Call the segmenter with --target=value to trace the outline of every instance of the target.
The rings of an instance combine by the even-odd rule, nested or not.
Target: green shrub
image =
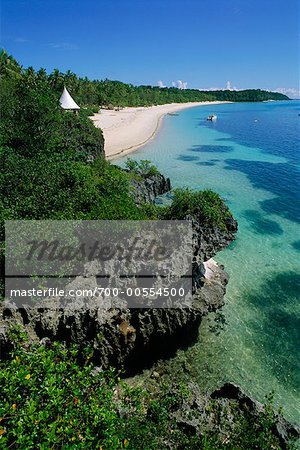
[[[14,352],[10,362],[1,363],[0,379],[2,391],[0,403],[0,445],[4,448],[49,449],[71,448],[82,449],[120,449],[124,448],[140,450],[163,448],[164,439],[170,440],[169,433],[170,427],[174,427],[171,439],[175,448],[183,448],[184,443],[189,449],[198,448],[192,444],[200,439],[176,429],[175,421],[170,417],[170,411],[179,399],[164,391],[159,398],[154,399],[143,389],[130,387],[124,383],[119,383],[116,371],[97,371],[90,362],[92,354],[88,350],[83,361],[78,362],[78,350],[74,347],[67,349],[55,342],[49,349],[42,346],[24,351],[20,345]]]
[[[20,340],[11,356],[11,360],[0,363],[0,381],[1,385],[0,408],[0,448],[41,449],[114,449],[153,450],[167,448],[197,450],[242,450],[246,449],[277,450],[281,448],[278,438],[273,433],[276,415],[269,399],[259,416],[254,416],[245,408],[242,413],[235,401],[226,406],[212,399],[206,403],[206,416],[197,408],[191,409],[187,418],[192,423],[201,424],[201,434],[196,434],[191,427],[180,425],[176,420],[177,410],[180,414],[184,409],[184,405],[190,402],[190,390],[182,383],[161,382],[152,391],[130,386],[120,380],[118,372],[112,369],[104,371],[95,368],[92,363],[93,352],[89,347],[80,353],[76,347],[66,348],[62,344],[55,343],[45,346],[34,347],[26,345],[26,350],[21,346],[22,334],[19,330],[13,332]]]
[[[99,112],[100,107],[97,105],[89,105],[87,106],[82,106],[80,110],[80,114],[86,117],[90,117]]]
[[[86,161],[87,157],[91,156],[95,157],[100,156],[104,156],[104,140],[102,132],[100,129],[95,127],[89,117],[83,113],[75,114],[69,111],[61,111],[59,121],[57,124],[59,132],[55,136],[49,143],[49,149],[51,153],[60,153],[67,152],[71,155],[74,154],[74,156],[79,155],[83,161]]]
[[[3,194],[2,224],[5,219],[130,219],[134,220],[147,219],[151,208],[136,206],[130,194],[129,176],[102,158],[98,158],[93,165],[70,159],[67,153],[63,155],[42,156],[35,158],[24,158],[15,154],[11,149],[3,149],[0,153],[4,168],[0,176],[0,188]]]
[[[126,168],[131,171],[131,172],[144,178],[147,177],[155,175],[159,173],[157,168],[148,160],[135,161],[130,158],[128,158],[125,163]]]
[[[34,157],[42,153],[48,148],[49,144],[55,137],[59,137],[60,127],[57,126],[60,122],[62,112],[57,99],[46,84],[37,82],[34,80],[22,78],[18,79],[9,79],[1,77],[0,91],[1,111],[0,145],[11,147],[20,155],[30,157]]]
[[[173,192],[173,197],[171,205],[165,210],[164,217],[167,219],[183,219],[188,215],[194,216],[201,224],[205,225],[218,226],[223,229],[226,228],[226,220],[232,216],[228,208],[220,196],[216,193],[210,190],[198,191],[193,191],[189,189],[175,189]]]
[[[1,427],[0,431],[2,448],[11,446],[15,448],[34,449],[63,448],[98,448],[102,445],[106,448],[121,448],[121,442],[115,432],[114,427],[118,420],[116,410],[111,408],[113,393],[113,387],[116,382],[113,372],[102,373],[91,375],[92,368],[88,358],[83,366],[76,363],[77,349],[66,350],[58,344],[54,344],[52,349],[47,350],[43,347],[26,352],[20,349],[16,350],[10,363],[2,366],[0,375],[2,395],[1,402]]]

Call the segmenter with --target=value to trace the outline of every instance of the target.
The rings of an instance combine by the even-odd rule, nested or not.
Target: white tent
[[[73,99],[66,88],[65,86],[62,94],[60,98],[60,104],[63,109],[68,110],[79,110],[80,108]]]

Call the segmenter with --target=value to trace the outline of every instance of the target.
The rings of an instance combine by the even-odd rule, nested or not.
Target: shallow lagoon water
[[[131,155],[134,160],[149,159],[165,174],[170,177],[173,186],[186,186],[196,189],[213,189],[224,198],[239,223],[239,231],[235,242],[215,257],[218,262],[224,264],[230,278],[223,310],[227,325],[219,334],[210,332],[210,319],[206,319],[201,329],[199,342],[185,353],[193,370],[193,374],[204,389],[211,389],[229,380],[242,385],[249,393],[261,400],[273,389],[276,404],[282,406],[287,417],[300,423],[300,277],[299,262],[300,258],[299,125],[300,101],[227,104],[192,108],[180,112],[178,116],[167,116],[155,139]],[[214,113],[218,115],[217,122],[208,122],[205,117]],[[123,165],[126,158],[120,158],[116,163]]]

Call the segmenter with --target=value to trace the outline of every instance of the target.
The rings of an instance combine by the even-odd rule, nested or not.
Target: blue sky
[[[298,0],[112,0],[1,0],[1,45],[24,66],[44,67],[49,71],[58,68],[63,71],[70,69],[79,75],[98,79],[109,78],[137,84],[147,84],[156,85],[159,80],[168,86],[179,80],[186,82],[189,88],[225,88],[227,81],[238,88],[292,89],[297,97],[299,90],[299,21]]]

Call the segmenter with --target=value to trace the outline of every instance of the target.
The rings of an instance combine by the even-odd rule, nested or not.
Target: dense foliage
[[[138,208],[130,195],[129,180],[125,173],[102,159],[97,160],[94,164],[89,164],[78,161],[73,161],[65,157],[51,156],[53,157],[42,156],[31,159],[17,156],[10,150],[4,150],[2,157],[4,168],[0,180],[1,187],[4,194],[3,203],[6,219],[140,219],[147,218],[142,207]]]
[[[136,86],[118,81],[105,80],[97,81],[91,81],[86,78],[82,79],[78,78],[74,74],[68,72],[55,77],[50,73],[49,80],[51,86],[55,89],[57,93],[61,92],[64,84],[66,85],[76,100],[83,104],[89,104],[105,106],[115,106],[119,107],[132,106],[147,106],[171,103],[200,102],[203,101],[242,101],[247,102],[269,100],[286,100],[289,98],[282,94],[259,90],[231,91],[227,90],[215,91],[200,91],[196,89],[180,89],[173,87],[167,87],[163,88],[152,86]]]
[[[156,167],[148,160],[143,160],[137,161],[130,159],[132,158],[127,158],[126,163],[125,161],[125,166],[131,173],[139,176],[142,178],[150,177],[159,173]]]
[[[26,157],[36,157],[42,154],[47,155],[59,154],[68,152],[70,158],[85,161],[88,156],[97,156],[103,154],[104,143],[101,131],[95,128],[83,110],[77,115],[62,110],[58,101],[59,97],[53,92],[47,80],[42,80],[33,72],[28,70],[21,74],[2,70],[0,82],[1,123],[0,128],[0,146],[13,148],[15,154]]]
[[[80,78],[70,71],[62,73],[56,68],[49,76],[44,69],[40,69],[38,72],[34,72],[33,68],[23,69],[19,66],[13,58],[3,52],[0,56],[0,67],[4,68],[5,73],[11,73],[13,70],[19,76],[33,77],[37,80],[48,85],[57,98],[61,95],[64,85],[66,86],[74,98],[76,102],[83,106],[88,106],[90,113],[97,111],[99,106],[106,107],[146,106],[170,103],[174,102],[178,103],[202,101],[238,101],[245,102],[275,100],[286,100],[289,98],[282,94],[257,89],[240,91],[223,90],[209,91],[201,91],[197,89],[181,89],[173,87],[167,87],[161,88],[157,86],[136,86],[118,81],[106,80],[90,80],[86,77]]]
[[[218,194],[210,190],[198,191],[193,191],[189,189],[175,189],[173,192],[173,197],[171,205],[164,210],[164,217],[167,219],[183,219],[188,215],[195,217],[199,222],[200,224],[212,226],[216,225],[222,228],[226,228],[226,220],[232,216],[227,206]]]
[[[130,387],[119,379],[115,370],[103,371],[95,368],[91,362],[92,350],[87,348],[81,356],[75,347],[67,349],[57,342],[47,346],[32,347],[21,345],[19,340],[15,346],[11,361],[2,362],[0,374],[1,391],[0,404],[0,448],[41,449],[115,449],[154,450],[168,448],[177,449],[236,450],[253,449],[268,450],[281,448],[278,438],[273,433],[275,414],[270,404],[266,405],[259,417],[254,417],[246,412],[242,415],[236,404],[229,407],[230,422],[218,402],[211,400],[206,406],[207,422],[203,424],[202,434],[195,434],[192,427],[180,427],[180,421],[176,421],[176,412],[184,409],[184,404],[189,401],[190,391],[186,386],[176,382],[167,382],[157,385],[156,389],[151,391],[135,387]],[[188,421],[197,423],[199,411],[195,409]],[[12,333],[16,339],[20,339],[22,331],[14,329]],[[212,432],[215,422],[216,430]],[[223,431],[219,434],[218,427]]]
[[[69,71],[65,74],[54,72],[48,76],[49,82],[58,95],[62,90],[64,83],[76,100],[82,104],[91,105],[99,105],[109,107],[142,106],[147,106],[171,103],[200,102],[203,101],[240,101],[245,102],[269,100],[286,100],[289,98],[282,94],[259,90],[231,91],[227,90],[213,91],[201,91],[197,89],[181,89],[173,87],[168,87],[162,88],[155,86],[136,86],[118,81],[107,80],[95,81],[91,81],[86,78],[82,79]]]

